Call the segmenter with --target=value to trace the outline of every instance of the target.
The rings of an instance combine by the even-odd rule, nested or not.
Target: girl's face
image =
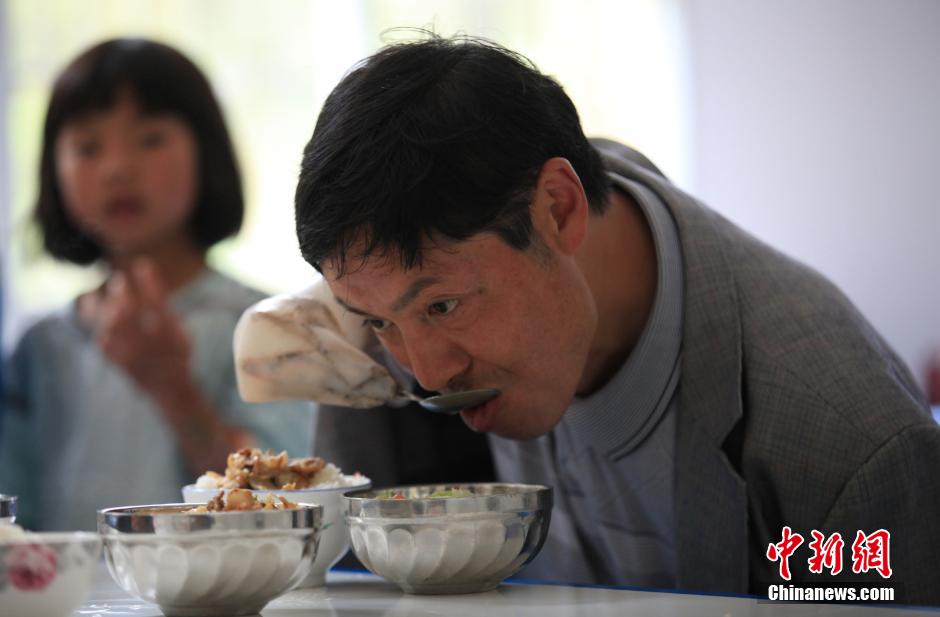
[[[198,186],[198,148],[194,134],[183,120],[174,115],[144,114],[129,91],[121,91],[112,107],[76,118],[64,125],[55,142],[55,166],[65,208],[73,221],[81,230],[99,243],[108,258],[133,257],[181,243],[192,245],[189,229],[189,219],[196,202]]]

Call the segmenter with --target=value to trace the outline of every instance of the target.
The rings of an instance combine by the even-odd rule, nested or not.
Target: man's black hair
[[[565,157],[578,173],[593,211],[603,212],[610,188],[601,159],[585,138],[575,107],[556,80],[540,73],[528,59],[493,42],[474,38],[433,38],[388,46],[363,61],[342,79],[326,101],[304,153],[295,199],[296,228],[303,258],[320,270],[325,259],[337,259],[341,273],[353,243],[364,242],[361,258],[375,254],[397,257],[405,269],[421,265],[421,249],[426,241],[464,240],[480,232],[494,232],[511,246],[522,251],[533,244],[530,199],[539,170],[552,157]]]

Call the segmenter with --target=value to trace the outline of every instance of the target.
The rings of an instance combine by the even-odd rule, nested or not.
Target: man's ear
[[[545,161],[539,173],[535,188],[532,217],[536,230],[548,244],[565,254],[573,254],[580,246],[585,237],[589,213],[588,202],[580,179],[568,160],[560,157],[556,157]]]

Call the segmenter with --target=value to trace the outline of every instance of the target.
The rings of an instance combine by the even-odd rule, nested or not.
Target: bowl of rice
[[[371,487],[371,479],[361,474],[344,474],[340,468],[317,457],[289,458],[286,452],[276,454],[255,449],[242,449],[229,455],[224,474],[208,471],[197,479],[196,483],[182,487],[183,501],[193,504],[207,503],[221,491],[227,492],[233,489],[247,489],[262,500],[270,496],[281,496],[292,502],[323,506],[323,515],[319,546],[309,573],[298,588],[324,586],[326,573],[351,548],[343,517],[343,493],[353,490],[364,490]]]

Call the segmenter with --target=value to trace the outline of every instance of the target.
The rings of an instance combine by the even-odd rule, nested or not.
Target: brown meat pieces
[[[221,491],[216,495],[204,506],[200,506],[190,511],[195,513],[268,510],[298,509],[298,504],[289,501],[283,497],[268,494],[263,501],[245,489],[232,489],[226,497],[225,491]]]
[[[246,448],[231,453],[228,457],[224,479],[221,484],[221,488],[251,488],[261,490],[293,490],[306,488],[312,485],[314,475],[327,465],[324,459],[317,457],[309,457],[290,460],[285,450],[276,455],[270,451],[264,452],[256,448],[252,449]]]

